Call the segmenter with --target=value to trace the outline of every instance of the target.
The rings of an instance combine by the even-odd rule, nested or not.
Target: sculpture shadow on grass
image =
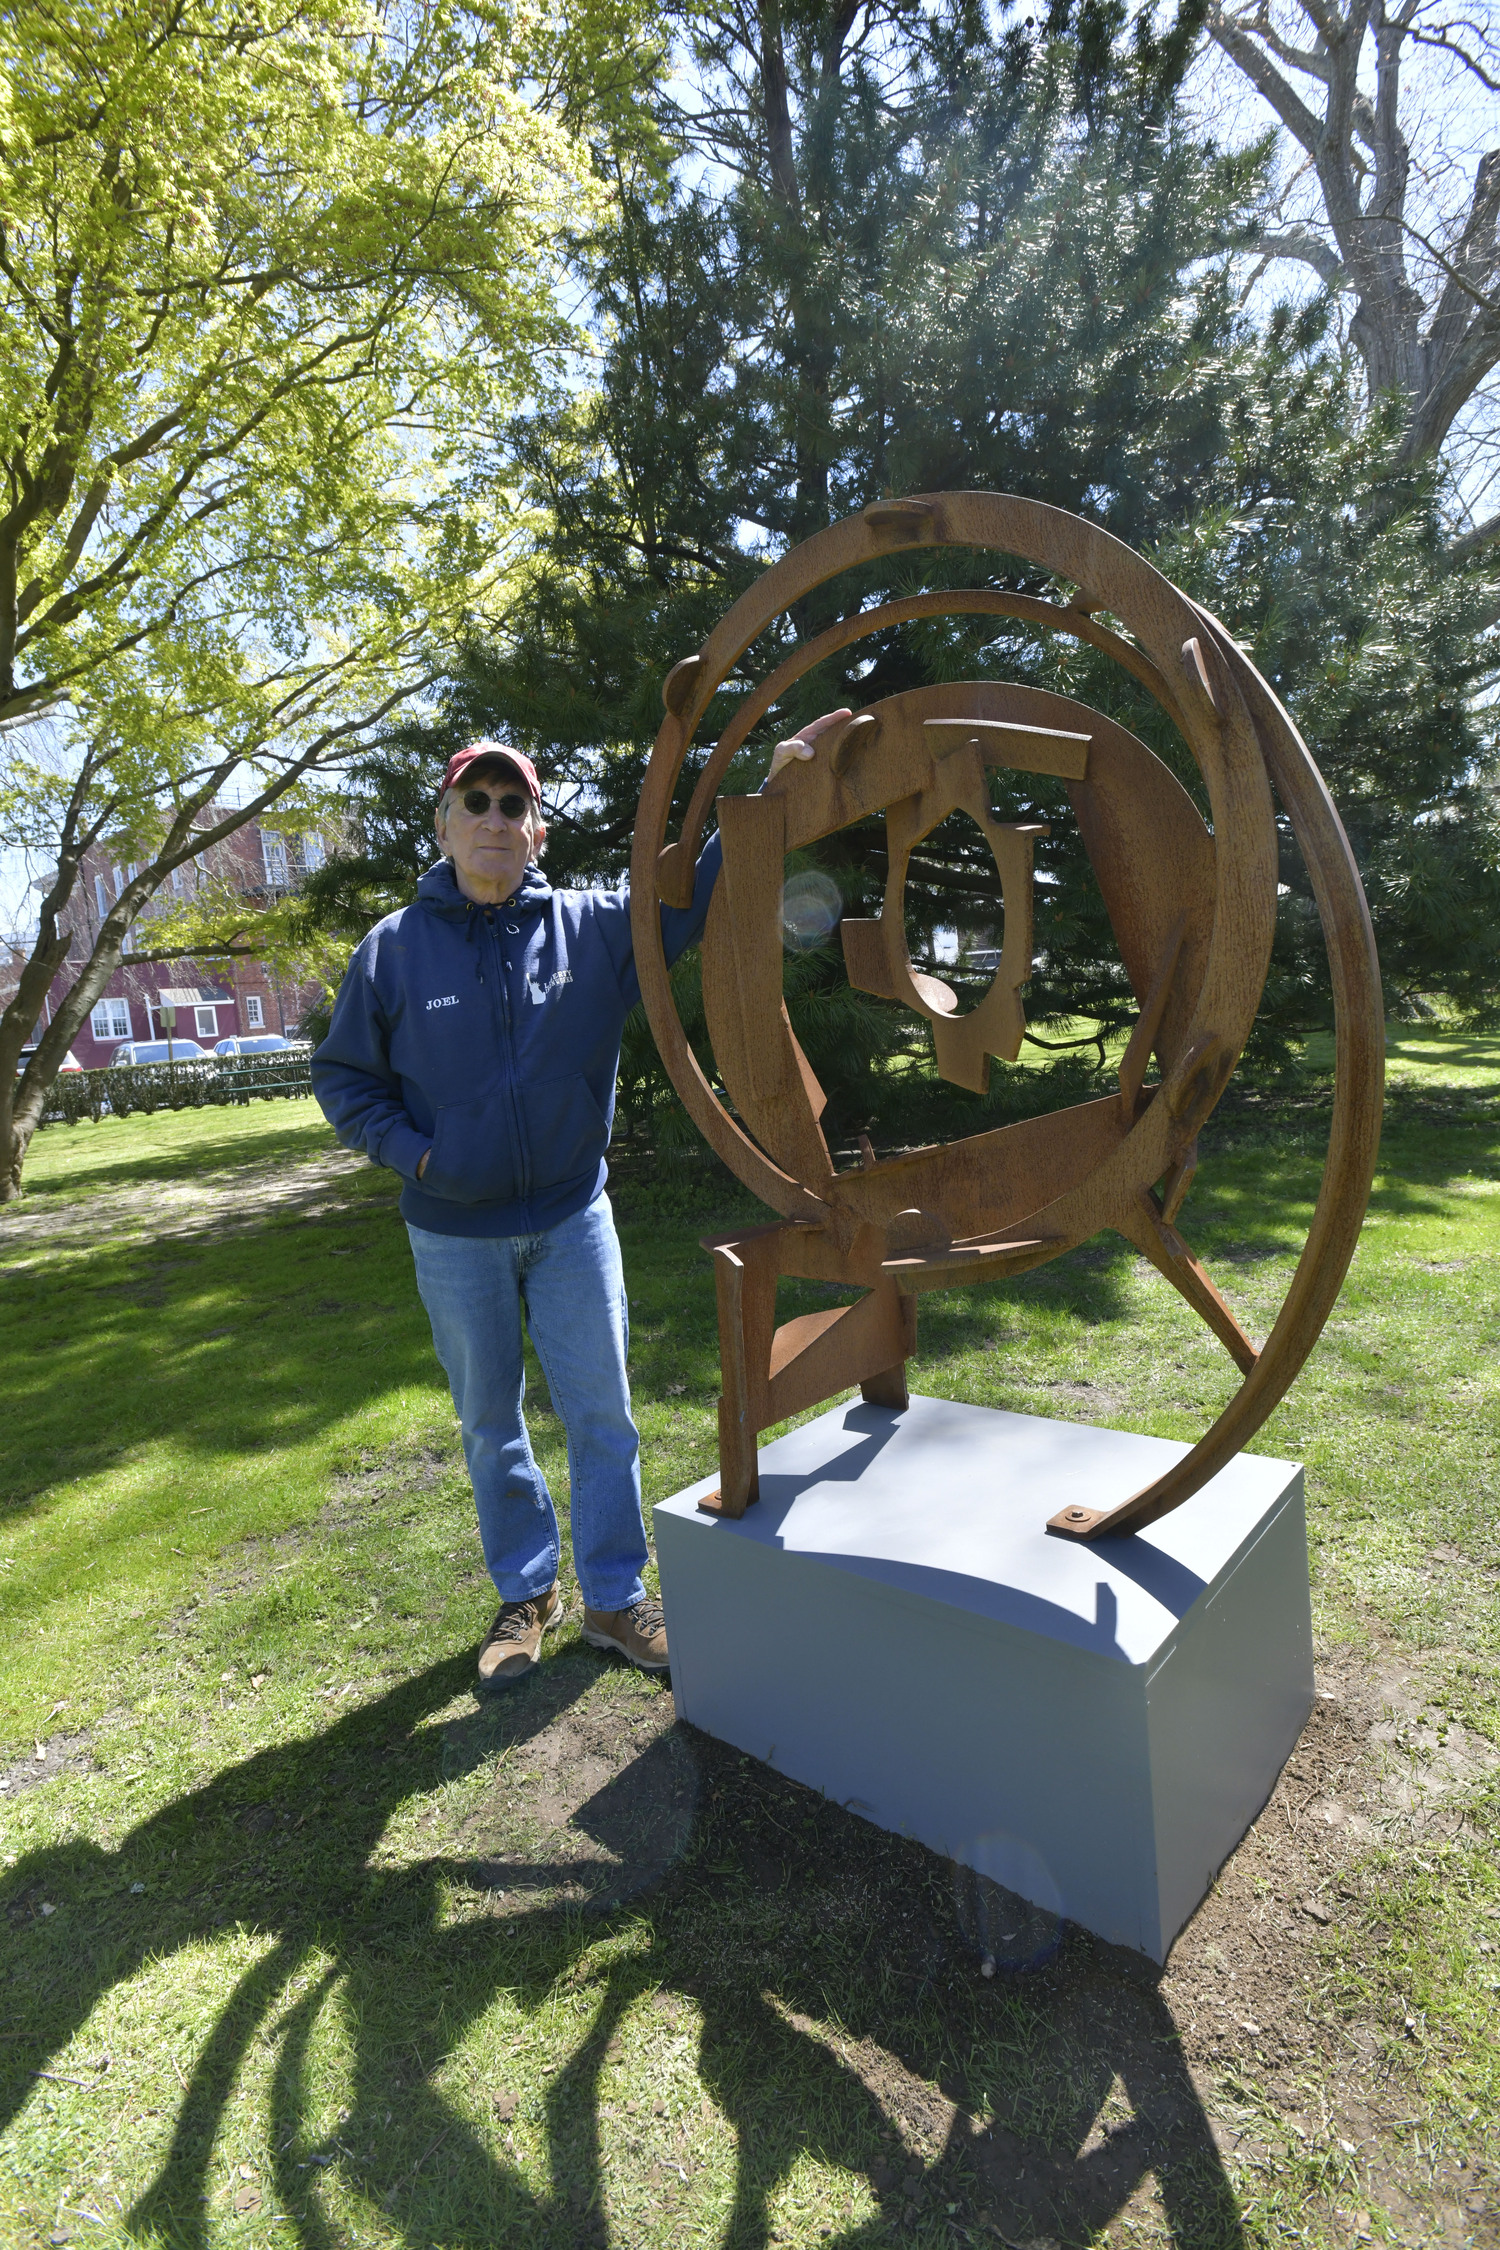
[[[947,2238],[947,2206],[1012,2240],[1085,2244],[1153,2173],[1178,2250],[1231,2250],[1242,2238],[1232,2190],[1150,1969],[1074,1933],[1031,1973],[981,1983],[946,1865],[677,1723],[660,1697],[632,1697],[612,1762],[587,1716],[599,1663],[574,1647],[501,1703],[445,1725],[433,1722],[470,1680],[469,1654],[433,1666],[319,1733],[267,1749],[138,1823],[111,1853],[81,1839],[27,1855],[5,1885],[12,1959],[0,2131],[113,1988],[235,1922],[268,1944],[223,2002],[191,2068],[165,2157],[125,2220],[135,2240],[205,2250],[222,2220],[216,2153],[251,2048],[271,2050],[267,2165],[283,2219],[277,2238],[302,2250],[332,2250],[344,2232],[318,2183],[334,2169],[404,2243],[458,2250],[625,2242],[608,2220],[604,2134],[614,2036],[634,2010],[653,2005],[698,2028],[696,2074],[737,2139],[732,2208],[720,2219],[695,2204],[692,2118],[621,2186],[649,2196],[655,2240],[712,2236],[731,2250],[761,2250],[774,2236],[776,2199],[806,2158],[870,2178],[880,2212],[835,2236],[846,2245]],[[588,1972],[594,2002],[587,2030],[539,2097],[550,2184],[530,2185],[499,2127],[523,2066],[498,2052],[487,2132],[446,2098],[444,2069],[502,1992],[528,2016],[575,1987],[585,1954],[625,1917],[649,1938]],[[409,1801],[490,1763],[497,1818],[512,1820],[502,1778],[522,1749],[564,1789],[553,1822],[499,1851],[472,1818],[452,1848],[383,1871],[371,1864],[390,1821]],[[135,1869],[167,1867],[185,1837],[201,1841],[180,1893],[129,1894]],[[282,1813],[333,1802],[312,1857],[277,1871],[297,1833]],[[317,2044],[333,2010],[348,2061],[338,2118]],[[500,1906],[458,1920],[442,1910],[451,1883]],[[1123,2130],[1095,2130],[1117,2080],[1134,2110]],[[246,1834],[259,1840],[258,1864],[245,1868]]]

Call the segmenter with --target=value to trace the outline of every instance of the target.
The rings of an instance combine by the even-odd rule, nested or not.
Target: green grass
[[[1172,2240],[1197,2249],[1358,2233],[1437,2239],[1455,2161],[1500,2163],[1494,1788],[1485,1761],[1500,1732],[1496,1455],[1500,1426],[1500,1042],[1427,1033],[1392,1038],[1393,1099],[1369,1226],[1323,1344],[1255,1448],[1307,1460],[1319,1630],[1326,1648],[1408,1672],[1420,1689],[1408,1755],[1424,1769],[1463,1744],[1471,1761],[1447,1831],[1376,1836],[1351,1870],[1341,1918],[1286,1974],[1289,2011],[1320,2027],[1300,2078],[1207,2064],[1152,1974],[1075,1933],[1029,1974],[981,1982],[961,1901],[945,1866],[675,1724],[662,1687],[596,1661],[567,1623],[537,1681],[495,1707],[469,1694],[473,1648],[490,1612],[461,1461],[387,1175],[330,1160],[331,1135],[307,1103],[53,1127],[36,1140],[24,1201],[0,1219],[0,1766],[46,1778],[0,1796],[0,2241],[306,2245],[823,2244]],[[1234,1371],[1178,1299],[1124,1246],[1105,1239],[1010,1286],[924,1299],[916,1387],[938,1394],[1192,1438],[1233,1389]],[[696,1234],[752,1208],[720,1175],[684,1166],[619,1184],[648,1502],[712,1469],[717,1374],[712,1285]],[[1275,1316],[1316,1194],[1326,1108],[1296,1099],[1226,1112],[1181,1222],[1255,1333]],[[1342,2024],[1408,2124],[1355,2134]],[[554,1491],[566,1492],[565,1446],[532,1368],[533,1438]],[[1245,2120],[1254,2154],[1220,2154],[1223,2119]],[[788,1284],[786,1312],[824,1301]]]
[[[335,1146],[330,1129],[312,1101],[278,1100],[239,1108],[166,1110],[74,1126],[56,1125],[42,1131],[34,1140],[24,1173],[27,1204],[62,1205],[100,1191],[190,1181],[226,1165],[238,1169],[248,1162],[274,1164],[328,1151]]]

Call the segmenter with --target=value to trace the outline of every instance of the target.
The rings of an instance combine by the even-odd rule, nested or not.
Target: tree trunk
[[[24,1039],[39,1015],[57,971],[67,959],[68,933],[41,934],[23,971],[17,995],[0,1019],[0,1206],[20,1195],[25,1157],[71,1044],[119,964],[127,928],[138,903],[130,886],[107,918],[82,972],[61,1003],[19,1078],[16,1070]]]
[[[1500,150],[1481,157],[1466,210],[1453,206],[1436,221],[1427,249],[1443,277],[1430,304],[1408,268],[1412,243],[1426,240],[1409,213],[1412,160],[1403,118],[1402,67],[1416,37],[1410,7],[1388,15],[1378,0],[1299,0],[1309,43],[1300,48],[1256,0],[1209,6],[1209,33],[1272,109],[1316,175],[1331,244],[1302,223],[1271,231],[1262,240],[1267,258],[1293,258],[1314,267],[1328,289],[1349,288],[1356,303],[1349,334],[1362,359],[1370,404],[1395,395],[1405,411],[1399,458],[1411,465],[1437,456],[1464,407],[1500,363]],[[1449,45],[1486,82],[1479,37],[1472,25],[1454,28]],[[1500,535],[1500,515],[1454,548],[1452,561],[1463,561]],[[1360,89],[1360,51],[1370,35],[1376,44],[1374,93]]]

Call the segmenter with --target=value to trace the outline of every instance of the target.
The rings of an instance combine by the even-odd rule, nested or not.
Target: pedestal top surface
[[[1130,1664],[1150,1664],[1194,1604],[1209,1598],[1297,1483],[1296,1464],[1242,1453],[1180,1508],[1138,1533],[1084,1544],[1047,1534],[1046,1519],[1069,1504],[1109,1507],[1149,1482],[1189,1450],[1185,1444],[1074,1423],[915,1396],[904,1414],[856,1402],[838,1405],[760,1450],[760,1500],[738,1521],[703,1514],[695,1503],[718,1482],[711,1476],[658,1504],[655,1512],[689,1519],[711,1537],[743,1540],[822,1561],[985,1617],[996,1618]]]

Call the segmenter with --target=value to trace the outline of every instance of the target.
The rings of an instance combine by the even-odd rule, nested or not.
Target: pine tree
[[[1186,137],[1173,104],[1192,19],[1158,44],[1093,7],[991,40],[965,15],[885,14],[873,49],[864,13],[794,18],[764,7],[752,39],[733,21],[697,21],[702,105],[671,122],[700,167],[662,176],[615,168],[616,227],[580,246],[597,308],[600,356],[594,388],[556,393],[511,427],[513,452],[551,525],[502,640],[467,652],[444,720],[447,734],[500,733],[535,755],[557,800],[548,865],[554,880],[616,879],[623,870],[665,671],[693,648],[770,555],[884,493],[969,486],[1024,493],[1083,513],[1148,551],[1247,641],[1302,723],[1344,807],[1367,873],[1393,1002],[1417,1007],[1425,994],[1481,1009],[1495,989],[1497,874],[1491,752],[1471,706],[1480,605],[1439,563],[1433,479],[1395,471],[1380,432],[1352,411],[1347,372],[1311,316],[1252,332],[1229,294],[1227,252],[1250,229],[1261,184],[1255,156],[1231,159]],[[1064,690],[1130,724],[1196,789],[1187,753],[1149,698],[1085,650],[986,618],[904,626],[824,664],[776,709],[728,786],[755,786],[771,740],[821,709],[947,678],[1009,677]],[[1015,779],[1007,815],[1052,821],[1038,863],[1038,966],[1026,1000],[1033,1038],[1067,1044],[1078,1016],[1110,1032],[1137,1010],[1060,785]],[[838,1023],[835,994],[848,998],[836,942],[790,975],[788,1004],[834,1102],[836,1131],[894,1112],[890,1058],[926,1054],[908,1019],[888,1010],[885,1040]],[[994,872],[977,830],[954,819],[920,851],[906,893],[914,957],[945,927],[983,941],[997,917]],[[944,552],[900,559],[815,596],[744,659],[749,680],[855,598],[948,583],[1057,592],[1019,561]],[[1329,1019],[1326,973],[1306,883],[1287,839],[1284,910],[1258,1043],[1267,1057]],[[871,912],[884,884],[883,825],[872,821],[819,847],[852,912]],[[706,745],[738,698],[728,689],[700,732]]]
[[[723,100],[676,124],[680,137],[715,170],[696,182],[617,170],[618,225],[587,248],[602,351],[594,390],[558,393],[511,428],[515,456],[552,525],[502,642],[470,652],[454,709],[534,749],[549,773],[587,793],[573,850],[580,876],[621,866],[666,669],[697,643],[770,554],[886,492],[963,484],[1030,493],[1096,515],[1129,540],[1182,516],[1221,451],[1233,380],[1234,324],[1221,273],[1187,274],[1244,226],[1256,171],[1183,142],[1169,100],[1184,41],[1109,46],[1101,12],[1055,10],[1045,36],[1020,31],[996,47],[959,11],[938,25],[920,12],[896,17],[877,66],[867,58],[863,11],[798,24],[767,6],[753,55],[741,42],[741,19],[699,27],[698,67]],[[863,693],[916,684],[944,667],[942,630],[891,639]],[[808,682],[779,718],[800,718],[849,684],[849,669],[831,666]],[[781,643],[756,652],[753,670],[849,596],[843,588],[806,603]],[[994,563],[949,556],[930,565],[957,583],[995,581]]]

